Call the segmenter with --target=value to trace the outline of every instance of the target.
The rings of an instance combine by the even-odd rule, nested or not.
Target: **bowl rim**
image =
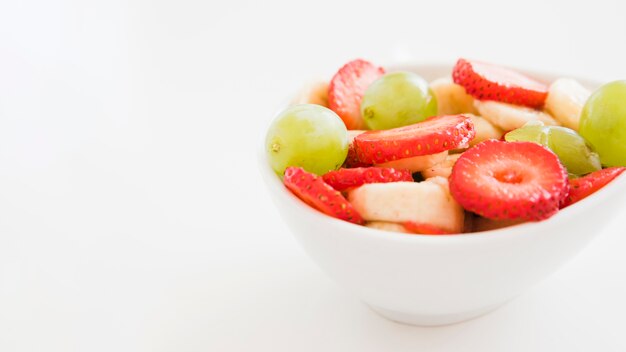
[[[329,216],[311,207],[303,202],[286,188],[269,164],[265,150],[265,135],[273,119],[272,117],[267,123],[260,136],[258,145],[257,156],[259,170],[270,193],[274,193],[273,198],[278,197],[281,202],[287,202],[289,206],[294,208],[314,222],[333,227],[340,232],[348,232],[357,231],[366,236],[376,239],[399,241],[441,243],[489,240],[495,238],[503,239],[522,234],[527,237],[539,232],[546,223],[565,222],[584,215],[588,209],[601,206],[609,195],[621,188],[626,188],[626,172],[621,174],[614,180],[580,202],[562,209],[550,218],[535,222],[527,222],[498,229],[476,232],[439,235],[411,234],[388,231],[355,224]],[[429,62],[411,61],[387,65],[388,72],[402,70],[415,71],[416,66],[422,70],[427,71],[450,69],[453,65],[445,62],[439,63]],[[519,71],[541,78],[552,77],[564,77],[573,78],[587,86],[601,86],[598,81],[575,75],[557,75],[536,70],[519,69]],[[279,112],[289,106],[289,99],[281,105]]]

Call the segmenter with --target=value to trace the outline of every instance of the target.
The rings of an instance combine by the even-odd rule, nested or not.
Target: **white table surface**
[[[331,281],[305,255],[281,221],[257,173],[256,149],[264,129],[282,102],[300,83],[315,77],[328,77],[346,61],[359,56],[380,63],[402,60],[451,62],[461,56],[549,71],[569,72],[605,81],[626,77],[625,2],[596,0],[577,5],[564,1],[485,2],[317,1],[88,1],[1,1],[0,6],[0,351],[606,351],[626,351],[626,210],[575,259],[545,281],[497,311],[476,320],[441,328],[412,327],[385,321]]]

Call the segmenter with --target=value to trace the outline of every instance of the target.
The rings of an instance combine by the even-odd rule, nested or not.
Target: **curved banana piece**
[[[493,101],[483,101],[475,100],[474,104],[481,116],[493,124],[499,127],[505,131],[513,130],[521,127],[529,121],[540,121],[547,125],[558,125],[557,121],[548,114],[541,111],[525,107],[514,105]]]
[[[367,222],[365,225],[366,227],[378,229],[386,231],[405,233],[411,233],[401,224],[391,222],[377,221],[370,221],[372,222]]]
[[[463,87],[453,82],[451,78],[447,77],[443,77],[435,80],[429,84],[437,100],[438,108],[438,115],[452,115],[464,113],[477,113],[473,103],[475,99],[467,93]]]
[[[553,82],[550,86],[545,103],[545,109],[551,114],[564,126],[578,131],[580,116],[584,105],[591,94],[592,93],[574,79],[562,78]]]
[[[321,105],[328,108],[328,92],[329,82],[325,81],[317,81],[306,85],[301,90],[291,102],[292,105],[301,104],[314,104]]]
[[[475,129],[476,135],[469,143],[471,147],[479,143],[489,139],[500,139],[504,133],[502,129],[496,126],[484,118],[480,116],[475,115],[471,115],[470,117]]]
[[[412,173],[422,171],[433,166],[442,162],[446,159],[449,152],[446,151],[434,154],[400,159],[375,165],[381,167],[389,167],[397,169],[408,169]]]
[[[422,182],[399,182],[366,184],[348,192],[348,199],[361,216],[368,221],[380,221],[400,223],[411,221],[418,223],[433,225],[451,233],[459,233],[463,230],[464,220],[464,210],[450,195],[447,178],[435,177]]]
[[[453,167],[455,163],[462,154],[449,154],[444,161],[431,167],[426,169],[421,172],[422,176],[426,179],[428,179],[439,176],[447,179],[450,175]]]

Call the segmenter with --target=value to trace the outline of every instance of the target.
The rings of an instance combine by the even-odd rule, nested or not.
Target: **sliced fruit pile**
[[[295,102],[274,120],[266,136],[266,150],[271,167],[283,180],[286,187],[308,205],[332,217],[377,229],[405,233],[438,235],[485,231],[532,221],[542,221],[593,193],[626,171],[626,81],[611,82],[592,93],[575,80],[563,78],[547,84],[510,69],[473,60],[459,59],[450,76],[437,79],[429,83],[413,72],[390,72],[365,60],[358,59],[347,63],[327,82],[319,82],[302,91]]]

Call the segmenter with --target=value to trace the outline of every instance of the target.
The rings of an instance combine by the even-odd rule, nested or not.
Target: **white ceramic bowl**
[[[479,316],[496,308],[513,298],[549,275],[579,252],[626,204],[626,176],[622,175],[599,191],[584,200],[561,211],[551,218],[541,222],[523,224],[507,228],[472,234],[434,236],[393,233],[356,225],[329,217],[308,206],[289,192],[270,168],[262,147],[259,153],[260,169],[275,204],[288,226],[310,257],[334,280],[383,316],[395,321],[417,325],[442,325],[458,322]],[[394,68],[416,72],[429,81],[450,74],[452,65],[400,65]],[[550,82],[555,76],[525,71],[535,77]],[[581,79],[581,81],[593,88],[598,84]]]

